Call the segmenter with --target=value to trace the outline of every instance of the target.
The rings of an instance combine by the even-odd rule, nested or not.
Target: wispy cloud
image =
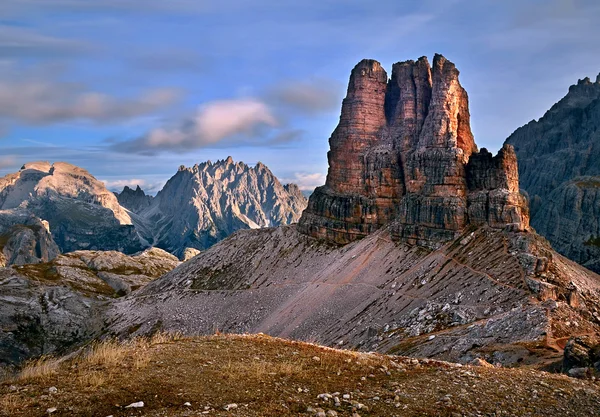
[[[215,144],[223,140],[240,135],[245,138],[252,137],[258,137],[258,133],[263,126],[273,128],[278,125],[278,121],[266,104],[256,99],[234,99],[211,102],[200,107],[192,117],[183,120],[170,127],[158,127],[139,138],[112,144],[111,149],[119,151],[145,153],[150,153],[162,150],[185,151]]]
[[[163,50],[155,50],[138,54],[133,56],[129,59],[134,67],[146,71],[169,72],[192,71],[197,73],[205,69],[205,65],[204,60],[196,51],[183,49],[172,48]]]
[[[74,120],[83,120],[98,123],[116,122],[126,120],[151,113],[164,108],[173,104],[180,98],[181,94],[178,90],[167,88],[160,88],[152,90],[135,97],[117,97],[102,93],[88,90],[82,85],[63,82],[31,79],[33,80],[0,80],[0,117],[9,122],[24,122],[33,124],[42,125]]]
[[[15,157],[11,156],[6,156],[4,157],[0,157],[0,170],[2,170],[16,167],[17,163],[17,161]]]
[[[66,39],[45,35],[24,27],[0,24],[0,56],[4,58],[12,58],[40,57],[45,56],[54,58],[61,55],[70,55],[79,53],[90,50],[91,46],[80,41]]]

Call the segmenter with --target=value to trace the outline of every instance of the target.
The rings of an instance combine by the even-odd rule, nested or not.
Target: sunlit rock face
[[[505,147],[495,158],[486,150],[478,152],[471,132],[467,93],[460,84],[456,66],[441,55],[436,55],[431,66],[426,57],[394,64],[391,79],[376,60],[363,60],[352,71],[346,97],[343,102],[340,120],[329,141],[331,150],[328,154],[329,168],[326,184],[314,191],[299,224],[299,230],[305,234],[343,244],[368,235],[385,224],[390,224],[394,238],[433,247],[453,238],[470,224],[487,224],[498,229],[509,225],[518,231],[528,228],[528,208],[519,191],[516,159],[512,147]]]
[[[307,203],[306,199],[295,184],[282,184],[265,165],[259,162],[253,168],[242,162],[235,162],[230,158],[214,162],[210,161],[190,167],[181,167],[151,202],[149,206],[138,213],[153,230],[155,245],[169,251],[183,260],[186,256],[185,251],[190,248],[204,250],[238,230],[278,226],[297,222]]]
[[[133,254],[148,245],[136,231],[130,215],[118,202],[114,194],[107,190],[104,184],[82,168],[63,162],[50,163],[46,162],[33,162],[23,165],[19,171],[0,178],[0,248],[3,252],[7,264],[17,264],[45,262],[54,258],[58,253],[85,249],[94,250],[116,250]]]

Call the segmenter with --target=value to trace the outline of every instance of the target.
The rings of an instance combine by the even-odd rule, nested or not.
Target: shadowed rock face
[[[600,75],[594,84],[588,77],[569,88],[568,94],[551,108],[543,117],[516,130],[505,142],[514,146],[519,160],[519,171],[521,186],[529,195],[532,214],[532,225],[538,233],[546,237],[557,251],[575,261],[595,271],[600,273]]]
[[[299,223],[299,230],[312,236],[343,244],[365,236],[393,221],[392,233],[395,238],[434,247],[454,237],[470,224],[479,225],[485,223],[501,229],[509,224],[518,231],[528,228],[528,213],[524,198],[519,194],[516,158],[512,149],[506,146],[495,159],[485,150],[478,154],[471,131],[467,92],[460,86],[456,65],[437,54],[431,67],[426,57],[394,64],[390,81],[379,62],[364,59],[352,70],[347,95],[343,102],[340,122],[330,138],[329,167],[326,185],[315,190]]]
[[[135,190],[134,190],[127,186],[125,186],[121,193],[114,193],[117,198],[120,205],[134,213],[138,213],[149,207],[153,200],[153,196],[147,195],[145,193],[138,184]]]

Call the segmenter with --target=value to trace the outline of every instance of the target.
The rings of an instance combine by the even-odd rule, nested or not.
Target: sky
[[[182,166],[230,157],[251,165],[261,160],[283,182],[294,182],[307,191],[326,182],[328,139],[339,119],[339,112],[351,69],[363,58],[377,59],[390,73],[392,63],[441,53],[458,66],[461,83],[469,93],[472,127],[477,144],[495,152],[516,128],[539,117],[568,92],[568,87],[587,75],[594,80],[600,71],[600,2],[593,0],[434,0],[407,1],[305,0],[301,2],[282,0],[0,0],[0,176],[18,170],[23,163],[36,160],[65,161],[85,168],[114,191],[137,184],[153,195]]]

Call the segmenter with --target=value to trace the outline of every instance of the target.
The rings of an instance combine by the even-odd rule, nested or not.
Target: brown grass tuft
[[[60,362],[58,359],[52,357],[44,356],[37,359],[27,362],[16,377],[14,378],[13,382],[31,382],[38,381],[54,374],[57,372]]]

